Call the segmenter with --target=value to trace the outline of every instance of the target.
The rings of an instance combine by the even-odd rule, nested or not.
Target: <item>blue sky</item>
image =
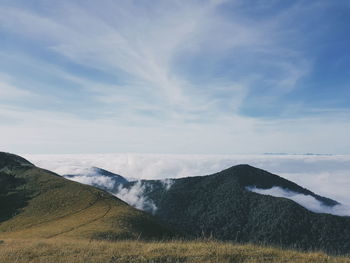
[[[93,1],[1,0],[0,5],[0,112],[1,150],[22,153],[93,153],[116,152],[202,153],[206,154],[284,152],[350,153],[350,102],[350,2],[346,0],[328,1],[237,1],[214,0],[208,1],[125,1]]]

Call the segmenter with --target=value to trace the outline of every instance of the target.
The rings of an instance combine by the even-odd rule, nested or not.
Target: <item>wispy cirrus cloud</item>
[[[31,98],[35,96],[35,94],[28,91],[24,89],[21,89],[12,84],[13,81],[10,76],[4,74],[0,74],[0,100],[2,101],[6,101],[10,100],[11,101],[15,100],[15,101]]]
[[[48,143],[56,145],[58,138],[66,144],[66,152],[100,151],[173,152],[213,152],[217,153],[281,151],[296,152],[305,151],[346,153],[348,148],[344,138],[348,128],[346,107],[335,108],[321,104],[331,98],[338,102],[346,96],[338,96],[339,92],[311,97],[313,103],[304,100],[314,92],[307,80],[319,69],[320,50],[328,48],[324,41],[328,27],[337,28],[337,18],[327,27],[320,19],[327,20],[329,8],[341,8],[340,4],[333,4],[323,1],[311,4],[301,0],[291,4],[262,3],[258,1],[156,1],[151,4],[146,1],[99,1],[62,1],[48,5],[46,1],[39,1],[37,6],[17,0],[0,4],[0,34],[4,36],[0,46],[0,71],[15,80],[10,86],[3,85],[2,92],[10,89],[14,95],[19,90],[35,94],[42,99],[27,98],[24,104],[14,100],[1,106],[7,114],[6,119],[19,118],[26,135],[19,134],[18,126],[8,125],[3,131],[11,143],[3,143],[2,147],[24,152],[34,147],[36,152],[44,152],[55,147],[46,147]],[[14,133],[25,141],[36,141],[38,146],[15,147]],[[28,135],[42,133],[35,127],[42,127],[44,139],[40,142]],[[308,26],[319,21],[310,33]],[[72,127],[69,134],[60,127]],[[334,35],[335,42],[342,40],[339,35]],[[329,90],[323,86],[316,91]],[[86,147],[86,140],[92,145]],[[321,18],[313,17],[317,13]],[[347,93],[344,87],[341,93]]]
[[[89,2],[82,6],[74,2],[54,5],[58,11],[54,13],[15,7],[4,8],[1,14],[4,29],[10,30],[41,45],[47,52],[51,51],[60,54],[75,63],[108,72],[122,78],[127,87],[155,97],[159,100],[167,100],[170,105],[180,105],[190,110],[195,109],[213,100],[212,96],[216,93],[217,80],[213,78],[210,84],[214,88],[207,87],[205,92],[200,91],[203,83],[195,84],[187,78],[176,73],[176,69],[182,64],[183,57],[207,54],[208,59],[212,58],[219,68],[226,65],[225,57],[240,58],[234,54],[247,54],[248,59],[245,66],[250,67],[249,56],[254,54],[271,69],[275,68],[285,75],[282,80],[272,79],[266,80],[275,86],[288,86],[289,90],[303,74],[303,58],[294,56],[294,62],[286,62],[286,53],[295,51],[287,46],[281,49],[276,49],[279,39],[275,22],[271,19],[257,22],[252,20],[246,22],[238,16],[229,18],[221,15],[218,8],[226,1],[213,2],[209,1],[201,3],[196,1],[180,2],[160,2],[151,9],[144,5],[137,5],[124,0],[117,5],[107,1],[98,6]],[[228,91],[231,97],[236,97],[235,93],[241,93],[248,89],[251,81],[263,77],[256,69],[247,75],[240,72],[236,80],[226,79],[226,86],[218,85]],[[245,89],[233,89],[238,84]],[[121,89],[117,85],[116,90]]]

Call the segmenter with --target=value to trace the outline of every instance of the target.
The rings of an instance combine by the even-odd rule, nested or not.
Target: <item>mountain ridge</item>
[[[77,173],[73,173],[65,174],[62,176],[68,179],[86,184],[85,181],[89,181],[89,185],[94,186],[106,191],[110,192],[114,192],[121,186],[129,182],[129,180],[124,177],[120,175],[98,167],[94,166],[86,169],[84,174],[84,170]]]
[[[339,204],[335,201],[318,195],[286,179],[249,165],[238,165],[211,175],[172,179],[167,183],[162,180],[145,180],[124,183],[122,189],[131,190],[135,185],[143,191],[138,193],[141,201],[151,201],[154,206],[153,216],[132,208],[118,198],[96,188],[69,181],[54,173],[37,167],[18,156],[0,152],[0,238],[30,238],[37,237],[50,239],[60,237],[115,240],[129,238],[162,238],[175,235],[188,238],[208,237],[224,241],[246,242],[307,250],[320,250],[334,254],[350,254],[350,218],[324,214],[313,213],[289,199],[257,194],[246,189],[249,184],[264,188],[277,185],[293,190],[312,194],[321,201],[326,202],[331,206]]]
[[[275,174],[270,173],[266,170],[254,167],[248,164],[239,164],[241,165],[236,165],[226,169],[214,174],[213,175],[232,170],[243,169],[245,170],[244,176],[241,175],[239,176],[242,186],[254,186],[258,188],[264,189],[268,189],[277,186],[294,192],[312,196],[317,200],[328,206],[334,206],[340,204],[338,201],[325,197],[318,195],[311,191],[293,182]],[[264,181],[260,180],[257,180],[256,176],[258,171],[258,176],[264,176]],[[247,169],[253,172],[251,173],[247,173]]]
[[[276,185],[295,191],[308,194],[331,207],[340,203],[334,200],[320,196],[292,182],[263,170],[247,165],[241,165],[232,167],[211,175],[172,179],[172,185],[168,190],[160,180],[142,180],[143,192],[143,198],[155,204],[157,208],[153,214],[163,222],[185,235],[192,237],[209,236],[221,240],[226,240],[264,244],[307,250],[321,249],[330,253],[350,253],[350,217],[344,217],[312,212],[290,199],[259,194],[248,191],[245,187],[251,185],[255,185],[262,188],[268,188]],[[135,182],[130,182],[124,186],[132,188]]]
[[[0,238],[50,238],[63,237],[113,240],[129,238],[163,238],[171,236],[172,232],[147,213],[137,210],[111,194],[93,187],[70,181],[52,172],[36,167],[24,159],[16,155],[0,152]]]

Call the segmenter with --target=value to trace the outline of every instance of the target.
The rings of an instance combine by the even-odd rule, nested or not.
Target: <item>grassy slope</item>
[[[45,240],[36,239],[34,240],[5,240],[3,244],[0,244],[0,257],[2,263],[24,262],[29,263],[64,263],[68,262],[73,263],[104,263],[108,262],[121,263],[127,262],[132,263],[150,262],[154,263],[161,262],[195,262],[199,263],[218,262],[222,263],[235,262],[258,263],[256,262],[286,263],[350,263],[350,259],[343,257],[331,257],[321,253],[302,253],[289,250],[284,250],[266,247],[262,247],[250,245],[241,245],[229,243],[222,243],[210,241],[206,242],[202,241],[184,242],[180,241],[162,242],[126,241],[110,242],[102,241],[89,241],[85,240],[75,241],[67,239]]]
[[[60,237],[110,239],[131,238],[158,238],[164,235],[168,234],[167,230],[154,221],[152,217],[131,207],[122,201],[107,193],[92,187],[73,182],[63,178],[53,173],[36,167],[28,163],[22,162],[18,163],[10,158],[5,162],[0,154],[0,165],[0,176],[3,180],[2,189],[0,193],[0,199],[7,202],[0,202],[0,238],[53,238]],[[13,206],[17,208],[14,212]],[[12,203],[7,201],[12,199]]]

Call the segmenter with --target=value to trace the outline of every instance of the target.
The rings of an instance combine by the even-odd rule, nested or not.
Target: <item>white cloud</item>
[[[19,88],[13,84],[12,83],[13,81],[11,77],[5,74],[0,74],[0,101],[9,100],[15,100],[17,101],[23,99],[33,99],[36,95],[24,89]]]
[[[165,190],[169,190],[174,183],[175,181],[173,179],[167,178],[166,179],[162,179],[161,181],[165,189]]]
[[[91,185],[96,186],[94,185],[102,186],[107,189],[110,190],[112,190],[115,184],[114,180],[112,178],[104,177],[106,176],[101,176],[95,175],[97,176],[81,175],[77,175],[73,177],[65,177],[68,179],[84,184]]]
[[[223,58],[233,54],[241,54],[240,47],[248,48],[252,54],[263,54],[259,59],[282,71],[284,79],[269,80],[274,86],[281,86],[281,90],[292,89],[298,79],[308,71],[304,57],[290,47],[280,47],[279,25],[286,19],[280,15],[278,19],[268,19],[256,21],[243,19],[236,10],[229,18],[224,16],[217,10],[225,1],[176,1],[156,2],[150,10],[145,6],[126,1],[115,3],[107,1],[97,4],[87,2],[83,5],[71,1],[54,4],[55,13],[5,6],[0,10],[0,19],[3,29],[40,43],[46,49],[54,51],[76,63],[98,68],[113,74],[128,74],[127,86],[138,90],[146,96],[153,96],[161,106],[176,107],[171,111],[178,112],[178,105],[184,110],[191,111],[201,109],[205,105],[213,105],[215,90],[222,80],[214,77],[203,93],[203,83],[198,85],[176,72],[175,63],[181,56],[189,57],[195,53],[210,54]],[[225,89],[229,91],[235,86],[244,87],[234,92],[229,92],[235,103],[239,103],[250,87],[249,80],[256,79],[258,73],[252,72],[234,80],[226,79]],[[283,59],[288,53],[293,53],[293,62]],[[103,85],[99,85],[101,94],[110,93]],[[267,76],[261,73],[258,82]],[[207,111],[218,110],[211,108]]]
[[[101,186],[107,189],[108,190],[113,190],[115,186],[115,181],[111,178],[100,174],[92,167],[73,166],[72,165],[67,172],[62,174],[63,175],[68,179],[85,184],[90,185],[96,185]],[[68,178],[67,175],[71,175]]]
[[[51,9],[32,9],[16,4],[1,3],[0,22],[3,30],[24,39],[54,56],[61,56],[73,63],[96,68],[118,79],[123,83],[105,83],[89,75],[79,74],[66,68],[45,56],[39,57],[24,50],[0,53],[0,57],[14,64],[32,68],[41,73],[44,79],[54,76],[71,84],[85,95],[90,94],[92,103],[80,105],[83,109],[75,111],[73,103],[68,106],[61,102],[56,105],[57,100],[66,100],[53,95],[61,92],[62,87],[51,88],[57,84],[35,79],[25,84],[32,87],[38,82],[47,96],[43,99],[44,105],[38,100],[34,103],[40,111],[19,103],[10,107],[0,106],[2,134],[1,149],[14,152],[40,152],[53,153],[76,152],[144,152],[199,153],[253,153],[270,151],[277,152],[326,152],[349,153],[350,142],[346,140],[350,125],[347,120],[348,112],[334,112],[330,115],[292,119],[269,120],[243,116],[240,109],[247,95],[263,82],[275,88],[273,93],[276,97],[293,89],[298,80],[306,74],[312,65],[299,50],[280,41],[291,38],[296,41],[292,29],[288,29],[288,36],[284,35],[285,22],[293,19],[304,7],[299,5],[279,15],[257,21],[241,15],[234,4],[228,17],[218,10],[224,1],[172,1],[158,2],[150,8],[128,1],[75,4],[75,0],[54,3]],[[239,62],[229,75],[217,76],[210,71],[204,83],[193,81],[187,74],[195,77],[199,74],[190,70],[185,74],[178,72],[187,64],[183,60],[209,57],[220,62],[209,63],[217,72],[231,67],[225,63],[232,57]],[[245,52],[271,69],[278,68],[279,77],[271,76],[249,64],[243,74],[234,75],[244,61],[235,58]],[[18,98],[23,92],[23,88],[0,82],[0,94]],[[264,97],[256,103],[269,104],[271,95],[264,92]],[[51,101],[56,107],[51,111],[45,108]],[[87,113],[96,113],[97,117],[92,117]],[[14,73],[12,78],[22,78]]]
[[[134,5],[124,2],[117,5],[105,5],[114,10],[113,17],[115,21],[111,22],[109,17],[92,15],[98,7],[86,4],[84,9],[71,3],[60,4],[55,7],[64,14],[64,19],[60,16],[51,16],[40,15],[29,10],[14,8],[3,8],[1,14],[3,28],[32,39],[43,40],[47,43],[47,47],[70,59],[75,62],[88,65],[112,72],[120,70],[134,77],[131,82],[138,83],[136,89],[143,89],[154,94],[161,93],[170,103],[192,105],[183,94],[183,90],[187,84],[184,80],[177,77],[171,73],[171,60],[180,44],[186,40],[207,15],[215,8],[215,4],[201,4],[200,6],[188,4],[181,5],[175,4],[156,6],[152,9],[154,13],[152,19],[138,9],[139,5]],[[177,15],[170,14],[173,7],[177,9]],[[107,7],[106,12],[110,12]]]
[[[153,201],[149,200],[144,196],[145,186],[146,185],[143,185],[141,181],[137,181],[131,188],[123,188],[123,186],[119,186],[117,193],[115,193],[115,196],[126,202],[130,205],[136,208],[141,210],[145,210],[149,211],[153,213],[157,210],[157,208]]]
[[[312,196],[298,193],[285,189],[276,186],[269,189],[262,189],[251,186],[245,188],[248,190],[260,194],[264,195],[268,195],[276,197],[281,197],[286,198],[292,200],[306,208],[311,211],[318,213],[325,213],[342,216],[350,216],[350,205],[344,205],[340,204],[333,207],[326,206]]]

